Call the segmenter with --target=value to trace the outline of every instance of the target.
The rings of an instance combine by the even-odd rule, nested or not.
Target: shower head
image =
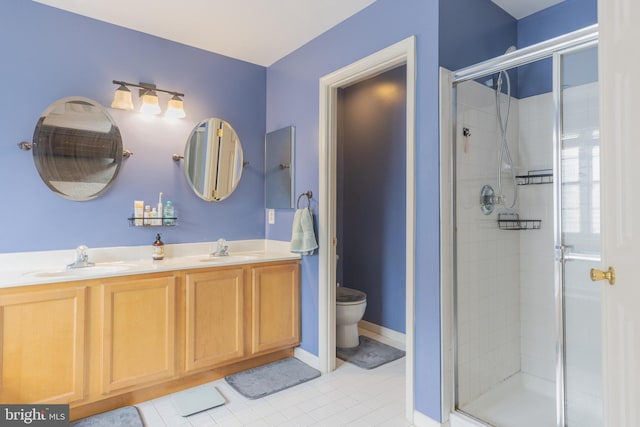
[[[517,48],[513,45],[509,47],[505,52],[505,54],[508,54],[513,52],[517,50]]]

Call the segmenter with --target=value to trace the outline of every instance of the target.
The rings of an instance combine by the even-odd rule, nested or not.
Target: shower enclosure
[[[598,79],[597,74],[597,30],[595,26],[520,50],[510,49],[501,57],[452,73],[452,112],[453,254],[452,265],[453,293],[454,413],[451,426],[484,425],[507,427],[602,426],[601,330],[600,287],[589,280],[589,269],[600,260]]]

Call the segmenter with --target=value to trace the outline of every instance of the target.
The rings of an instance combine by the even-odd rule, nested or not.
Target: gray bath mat
[[[225,403],[225,399],[212,384],[206,384],[195,387],[173,394],[172,398],[178,410],[178,414],[184,417],[212,408],[226,404]]]
[[[305,382],[320,376],[320,372],[295,358],[286,358],[269,364],[254,368],[225,377],[225,380],[237,391],[242,395],[250,399],[257,399],[294,386]]]
[[[128,406],[78,420],[71,423],[71,426],[76,427],[112,427],[116,426],[121,427],[144,427],[143,423],[137,409],[132,406]]]
[[[365,336],[359,336],[360,344],[353,348],[342,348],[338,347],[336,350],[336,356],[341,359],[365,369],[372,369],[405,356],[405,352],[394,347],[382,343]]]

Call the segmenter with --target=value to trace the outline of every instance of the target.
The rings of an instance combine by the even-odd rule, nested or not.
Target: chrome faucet
[[[214,257],[227,256],[229,255],[228,250],[228,246],[226,241],[224,238],[220,238],[217,242],[217,246],[215,251],[210,254],[210,256]]]
[[[87,245],[81,245],[76,248],[76,260],[72,263],[66,266],[69,269],[89,267],[96,265],[92,262],[89,262],[88,249]]]

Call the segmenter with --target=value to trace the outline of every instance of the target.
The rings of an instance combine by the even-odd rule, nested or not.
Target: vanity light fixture
[[[139,94],[142,103],[140,111],[147,114],[159,114],[161,111],[157,92],[167,93],[173,96],[168,102],[168,106],[164,116],[172,118],[183,118],[186,116],[182,98],[184,94],[177,92],[157,88],[154,84],[142,83],[137,84],[114,80],[113,83],[119,85],[115,93],[111,107],[120,109],[133,110],[132,96],[129,87],[134,87],[139,88]]]
[[[166,109],[165,115],[166,117],[175,118],[184,118],[186,115],[183,106],[183,101],[178,95],[174,95],[168,102],[167,111]]]
[[[132,100],[132,95],[130,90],[124,85],[120,85],[116,91],[114,97],[114,99],[111,105],[112,108],[122,109],[127,110],[131,110],[134,108]]]
[[[158,98],[156,91],[152,90],[148,90],[141,96],[141,100],[142,104],[140,108],[140,112],[147,114],[151,114],[156,115],[160,113],[161,111]]]

